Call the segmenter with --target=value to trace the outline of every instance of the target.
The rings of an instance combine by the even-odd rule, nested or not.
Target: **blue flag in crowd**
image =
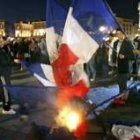
[[[51,27],[51,26],[55,27],[56,34],[57,33],[58,33],[62,35],[69,7],[73,7],[73,17],[78,21],[85,31],[87,31],[98,43],[102,42],[103,38],[109,34],[112,31],[117,28],[119,28],[119,25],[116,20],[113,16],[111,11],[107,4],[104,0],[61,0],[47,0],[46,19],[47,23],[47,27]]]

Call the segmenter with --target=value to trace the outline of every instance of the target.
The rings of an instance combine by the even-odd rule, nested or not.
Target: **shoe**
[[[12,109],[11,109],[7,111],[6,110],[2,110],[2,114],[8,115],[12,115],[16,114],[16,111]]]

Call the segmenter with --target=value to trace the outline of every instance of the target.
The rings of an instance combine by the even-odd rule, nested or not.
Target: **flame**
[[[78,128],[82,121],[82,116],[81,112],[78,111],[73,109],[70,107],[66,107],[62,109],[59,113],[56,119],[56,121],[60,126],[65,127],[71,132],[73,132]]]

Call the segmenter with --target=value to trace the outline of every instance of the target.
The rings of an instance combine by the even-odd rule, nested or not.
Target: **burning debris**
[[[59,113],[56,119],[56,122],[61,126],[65,127],[71,132],[75,131],[79,125],[82,121],[82,116],[83,116],[82,112],[81,112],[70,107],[66,107],[62,109]]]
[[[36,124],[37,123],[33,123],[31,127],[31,129],[29,133],[28,132],[26,140],[76,140],[76,137],[65,128],[63,127],[55,128],[54,127],[52,132],[52,127],[41,126]]]
[[[83,99],[79,97],[74,97],[69,103],[60,109],[58,111],[55,118],[54,117],[54,121],[51,126],[47,127],[48,126],[41,126],[35,123],[32,123],[30,131],[27,136],[27,140],[76,140],[81,137],[85,135],[87,130],[86,118],[86,114],[90,108],[90,104],[89,104]]]
[[[87,125],[86,120],[87,112],[91,109],[92,105],[90,103],[84,102],[86,101],[82,98],[80,97],[75,97],[73,98],[72,98],[70,102],[66,105],[59,109],[58,113],[55,119],[56,122],[59,127],[64,127],[70,132],[74,134],[74,136],[79,137],[84,136],[86,133],[87,129]]]

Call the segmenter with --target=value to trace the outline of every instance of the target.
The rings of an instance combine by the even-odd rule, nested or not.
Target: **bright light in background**
[[[113,29],[112,34],[116,34],[116,30],[114,30]]]
[[[66,107],[60,111],[56,119],[56,121],[59,126],[66,127],[70,132],[74,132],[79,126],[82,121],[82,114],[80,112],[69,107]]]
[[[45,35],[45,29],[34,29],[33,34],[33,36],[41,36]]]
[[[15,33],[15,37],[31,37],[32,34],[30,30],[26,30],[20,31],[22,30],[16,30]]]
[[[107,28],[105,26],[101,26],[99,29],[100,32],[106,32]]]

